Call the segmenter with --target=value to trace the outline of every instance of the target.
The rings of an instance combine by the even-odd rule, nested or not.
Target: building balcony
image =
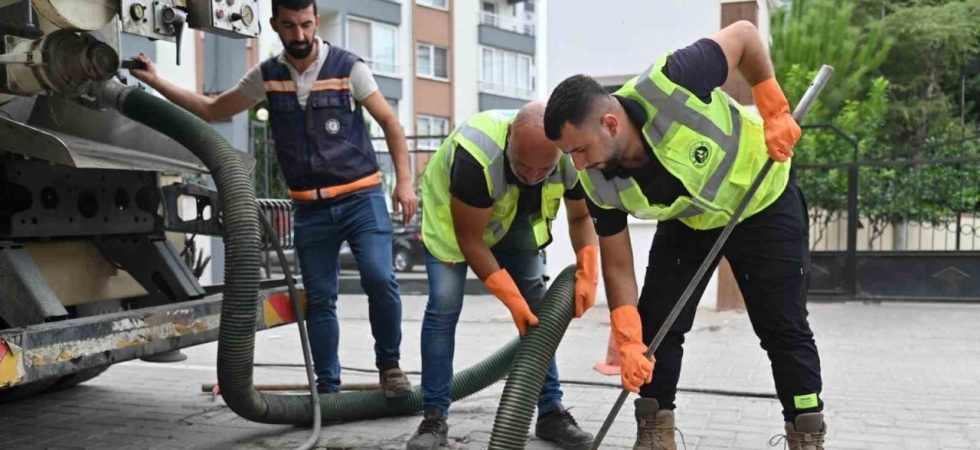
[[[371,70],[374,75],[380,75],[395,78],[402,78],[401,66],[386,62],[376,61],[365,58],[363,58],[365,62]]]
[[[480,12],[480,24],[497,29],[532,37],[536,37],[536,24],[534,20],[529,20],[517,17],[491,13],[487,12]]]
[[[478,40],[480,44],[497,48],[530,55],[534,55],[536,51],[535,25],[533,21],[522,20],[514,17],[508,17],[487,13],[480,13],[480,23],[478,27]]]
[[[532,100],[534,97],[534,91],[529,88],[523,88],[480,81],[479,84],[479,92],[518,99],[527,100]]]
[[[480,111],[496,109],[518,109],[530,101],[534,99],[534,91],[524,88],[520,88],[483,82],[481,81],[479,85],[478,106]]]

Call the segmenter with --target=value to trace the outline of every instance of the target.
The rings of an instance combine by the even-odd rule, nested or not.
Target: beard
[[[614,139],[610,138],[606,148],[610,150],[609,155],[604,163],[604,167],[600,169],[607,180],[617,176],[621,175],[622,169],[621,160],[625,152],[625,148],[619,145]]]
[[[309,56],[314,48],[313,39],[309,41],[294,41],[287,44],[284,41],[284,47],[287,54],[292,57],[298,59],[304,59]]]

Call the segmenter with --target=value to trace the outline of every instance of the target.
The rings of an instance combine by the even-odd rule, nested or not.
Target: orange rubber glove
[[[594,305],[598,280],[598,246],[594,245],[591,245],[581,248],[577,254],[577,264],[575,288],[575,318],[579,318]]]
[[[793,156],[793,147],[801,135],[801,129],[791,114],[788,102],[774,76],[752,87],[753,98],[764,122],[765,140],[770,158],[777,162],[785,162]]]
[[[520,292],[509,273],[504,269],[500,269],[489,276],[484,282],[489,291],[499,299],[510,311],[514,322],[521,336],[525,335],[528,327],[533,326],[538,324],[538,319],[531,311],[529,305]]]
[[[623,388],[637,394],[641,386],[651,382],[655,363],[655,358],[648,359],[645,355],[647,347],[642,341],[642,329],[640,317],[636,306],[626,305],[615,308],[610,314],[614,339],[619,346],[622,361],[621,374]]]

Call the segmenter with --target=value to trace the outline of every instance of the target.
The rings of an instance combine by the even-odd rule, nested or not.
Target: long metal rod
[[[692,279],[651,342],[645,354],[648,358],[653,355],[661,343],[701,281],[706,274],[752,198],[760,186],[773,165],[774,161],[769,159],[759,173],[748,191],[738,205],[732,216]],[[795,120],[800,124],[806,115],[817,97],[825,86],[833,72],[833,67],[824,65],[819,72],[803,96],[793,114]],[[595,438],[591,449],[597,449],[614,421],[630,392],[623,389],[606,419]]]

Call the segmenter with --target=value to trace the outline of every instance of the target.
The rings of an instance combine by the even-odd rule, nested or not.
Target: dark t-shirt
[[[488,190],[486,177],[483,169],[479,162],[467,151],[458,146],[454,149],[455,155],[453,165],[451,169],[450,193],[467,205],[476,208],[490,208],[493,204],[493,200]],[[505,176],[508,183],[518,186],[519,191],[517,216],[528,215],[541,211],[541,189],[544,183],[533,186],[525,186],[513,173],[505,156]],[[564,193],[564,198],[571,200],[582,200],[586,195],[578,182],[574,188]]]
[[[664,74],[673,82],[687,89],[704,102],[710,102],[711,91],[725,83],[728,75],[728,62],[719,44],[711,39],[703,38],[691,45],[676,51],[668,58],[663,70]],[[654,204],[669,205],[680,196],[689,194],[681,181],[668,172],[654,156],[648,165],[634,169],[623,169],[614,176],[623,177],[633,177],[649,201]],[[588,204],[598,236],[613,236],[627,227],[627,213],[616,209],[609,210],[600,208],[587,199]],[[647,119],[647,113],[637,101],[616,96],[616,98],[624,108],[629,119],[636,127],[642,128]],[[645,140],[644,145],[648,152],[653,152]]]

